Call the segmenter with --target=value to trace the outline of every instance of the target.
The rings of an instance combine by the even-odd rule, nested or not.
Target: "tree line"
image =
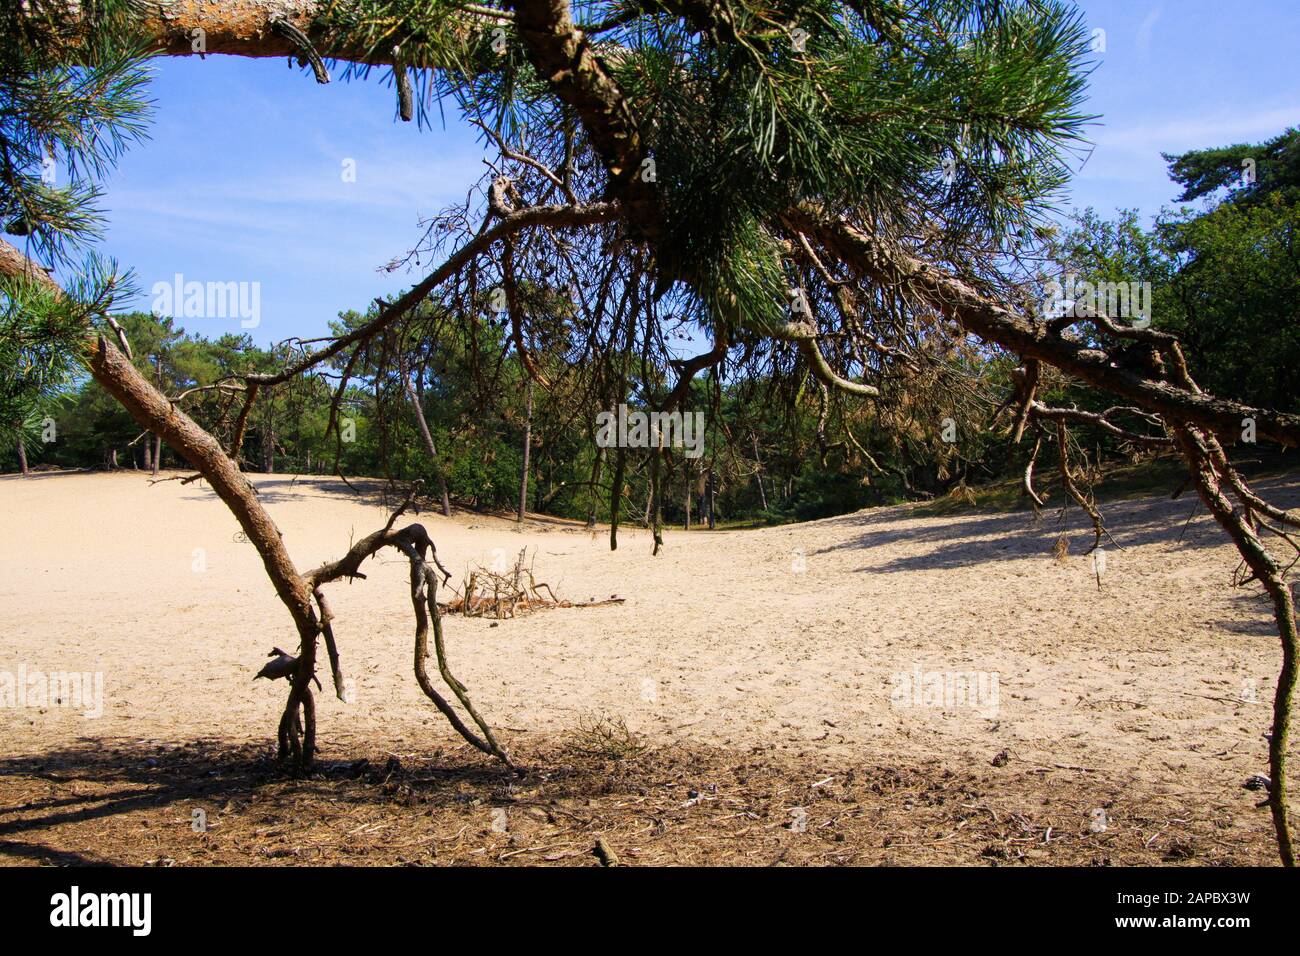
[[[610,521],[613,462],[593,438],[598,407],[571,392],[535,388],[503,322],[486,305],[470,322],[423,310],[441,333],[402,360],[415,394],[371,362],[353,368],[343,396],[333,394],[343,362],[264,394],[247,423],[243,466],[254,472],[425,479],[427,489],[445,483],[450,499],[474,509],[538,512],[595,523]],[[1041,267],[1028,296],[1069,276],[1096,285],[1140,279],[1150,285],[1153,325],[1179,334],[1197,380],[1265,407],[1300,411],[1300,324],[1294,311],[1300,298],[1300,134],[1290,130],[1268,142],[1202,150],[1167,158],[1184,202],[1209,196],[1209,208],[1166,210],[1147,228],[1136,209],[1106,219],[1087,209],[1050,240],[1050,267]],[[986,426],[991,407],[946,393],[947,402],[925,403],[917,388],[856,408],[827,397],[807,378],[794,389],[769,369],[722,380],[703,373],[682,408],[705,422],[699,457],[674,449],[664,456],[663,519],[671,524],[766,523],[821,518],[870,506],[942,495],[955,486],[1008,478],[1024,468],[1025,451]],[[136,367],[213,434],[229,435],[242,396],[232,384],[241,374],[278,369],[292,354],[290,346],[258,346],[247,333],[208,337],[182,329],[172,318],[131,311],[118,319],[132,345]],[[89,377],[28,406],[23,429],[12,429],[0,467],[126,468],[149,471],[183,465]],[[645,524],[650,517],[649,455],[634,455],[621,483],[624,513]],[[1007,382],[1012,368],[995,354],[973,351],[962,357],[962,373],[992,390]],[[341,335],[375,318],[369,313],[343,312],[330,331]],[[1088,391],[1062,383],[1054,400],[1098,405]],[[1121,441],[1101,441],[1097,452],[1114,459],[1126,452]],[[835,433],[853,435],[852,444],[826,438],[831,415]],[[644,409],[636,382],[622,398]],[[331,405],[342,419],[331,434]],[[577,306],[565,301],[560,311],[571,317]]]

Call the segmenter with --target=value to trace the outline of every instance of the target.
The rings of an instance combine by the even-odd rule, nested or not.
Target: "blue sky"
[[[1091,77],[1089,111],[1101,117],[1089,135],[1096,148],[1078,173],[1067,200],[1080,207],[1091,205],[1103,210],[1134,207],[1151,216],[1176,199],[1180,190],[1168,179],[1161,153],[1267,139],[1300,122],[1300,75],[1295,58],[1300,47],[1300,5],[1291,0],[1244,0],[1234,3],[1210,0],[1168,0],[1156,3],[1091,0],[1079,4],[1092,27],[1106,30],[1106,50]]]
[[[481,173],[483,152],[468,129],[458,125],[423,130],[395,121],[395,96],[375,72],[369,81],[320,85],[284,61],[215,57],[158,60],[152,92],[157,108],[149,142],[131,149],[105,184],[108,228],[100,250],[135,270],[143,291],[180,273],[188,280],[260,283],[261,322],[251,333],[261,343],[322,334],[340,309],[362,309],[376,296],[394,292],[416,281],[415,273],[376,271],[415,244],[421,233],[418,221],[459,200]],[[1300,5],[1291,0],[1249,0],[1230,5],[1214,0],[1167,0],[1155,3],[1089,0],[1080,4],[1091,26],[1105,30],[1106,49],[1092,78],[1089,111],[1103,116],[1089,136],[1097,146],[1076,177],[1065,203],[1108,210],[1132,206],[1151,216],[1177,196],[1159,153],[1267,138],[1300,121],[1300,87],[1295,58],[1300,42]],[[184,319],[186,329],[211,336],[240,329],[238,319]],[[356,182],[343,181],[346,160],[355,160]]]

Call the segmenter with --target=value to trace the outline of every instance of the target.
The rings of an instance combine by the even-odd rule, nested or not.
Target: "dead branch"
[[[469,572],[462,591],[456,598],[438,606],[443,613],[457,613],[467,617],[491,617],[499,620],[508,619],[543,609],[596,607],[623,603],[625,599],[612,594],[609,599],[578,602],[558,599],[549,583],[536,581],[533,563],[527,561],[527,548],[520,550],[513,567],[503,573],[479,566]]]
[[[413,540],[403,537],[394,543],[410,560],[411,599],[417,623],[416,630],[414,663],[417,680],[424,692],[446,716],[460,735],[478,749],[496,757],[521,776],[524,771],[513,763],[507,752],[498,743],[490,727],[480,716],[470,700],[467,690],[452,674],[447,663],[440,614],[436,599],[437,577],[425,561],[425,552],[433,546],[418,524],[405,530],[419,529]],[[434,688],[424,666],[428,656],[427,643],[430,619],[432,619],[435,651],[441,676],[482,733],[481,739],[466,726],[449,704]]]
[[[1160,419],[1146,415],[1139,409],[1131,407],[1112,407],[1100,413],[1089,412],[1073,408],[1068,409],[1048,407],[1037,401],[1031,401],[1026,408],[1026,415],[1059,423],[1068,422],[1078,424],[1085,424],[1127,441],[1149,446],[1172,446],[1173,440],[1166,435],[1159,436],[1142,434],[1123,429],[1109,420],[1110,416],[1123,413],[1135,415],[1157,423]]]
[[[491,728],[476,711],[464,686],[452,674],[447,663],[438,606],[436,602],[437,575],[427,562],[429,557],[447,579],[451,576],[436,558],[436,549],[425,528],[418,523],[394,531],[396,521],[412,503],[419,487],[416,482],[403,502],[390,516],[384,527],[356,542],[342,558],[322,565],[304,576],[320,603],[327,646],[335,673],[336,689],[342,699],[342,677],[337,665],[337,650],[333,647],[332,618],[321,592],[322,585],[343,578],[365,578],[359,569],[363,562],[385,547],[393,547],[408,557],[411,567],[411,599],[416,622],[414,670],[420,687],[461,736],[477,749],[496,757],[513,770],[519,770],[496,740]],[[430,618],[433,626],[435,650],[442,677],[481,732],[482,736],[472,731],[430,681],[425,665]]]
[[[1103,523],[1102,517],[1091,495],[1086,496],[1078,489],[1071,471],[1069,448],[1070,436],[1064,421],[1059,421],[1055,424],[1058,447],[1058,462],[1059,472],[1065,489],[1070,498],[1086,512],[1092,522],[1095,534],[1094,543],[1085,554],[1089,554],[1100,546],[1103,535],[1115,543]]]
[[[1272,731],[1268,741],[1271,784],[1268,798],[1283,864],[1289,867],[1295,867],[1295,851],[1287,810],[1287,757],[1292,701],[1299,673],[1300,647],[1293,594],[1278,563],[1265,547],[1242,511],[1234,507],[1222,488],[1220,472],[1216,466],[1211,436],[1195,426],[1179,425],[1174,430],[1175,437],[1188,462],[1202,501],[1228,533],[1252,572],[1251,579],[1258,580],[1272,600],[1282,646],[1282,664],[1275,693]]]
[[[1039,452],[1042,444],[1041,436],[1035,440],[1035,445],[1023,474],[1022,487],[1024,493],[1032,502],[1036,512],[1045,506],[1043,500],[1035,491],[1033,485],[1033,474]]]

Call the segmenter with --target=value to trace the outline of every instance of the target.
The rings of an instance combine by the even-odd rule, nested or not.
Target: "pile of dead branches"
[[[556,608],[589,607],[623,603],[625,599],[612,594],[608,599],[577,602],[559,599],[548,583],[535,581],[535,552],[532,560],[528,560],[527,547],[520,551],[512,568],[504,572],[479,566],[469,571],[462,590],[454,599],[438,606],[443,613],[459,613],[466,617],[511,618],[543,609]]]

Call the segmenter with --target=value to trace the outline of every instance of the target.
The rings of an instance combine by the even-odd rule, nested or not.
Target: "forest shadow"
[[[304,475],[273,477],[261,475],[249,475],[260,499],[264,504],[315,497],[322,498],[337,498],[370,506],[395,508],[403,502],[409,490],[409,485],[389,483],[380,479],[350,479],[346,482],[336,477]],[[416,513],[424,507],[418,497],[411,510]]]
[[[346,482],[336,477],[315,475],[275,476],[251,473],[250,478],[262,504],[272,504],[316,498],[338,499],[391,511],[397,508],[405,500],[410,488],[410,482],[390,482],[386,479],[366,478],[349,478]],[[568,530],[584,530],[584,520],[531,512],[526,513],[525,524],[542,526],[544,530],[556,527]],[[516,514],[507,511],[473,507],[463,502],[452,501],[452,515],[516,522]],[[424,515],[442,516],[441,501],[425,488],[414,499],[406,514],[417,517]],[[201,480],[190,487],[201,491],[204,498],[217,499],[215,492]]]
[[[857,549],[867,551],[905,541],[913,548],[931,543],[936,547],[919,554],[909,554],[857,569],[864,572],[895,572],[963,568],[1007,560],[1050,555],[1059,537],[1066,536],[1072,556],[1086,553],[1095,542],[1091,522],[1083,511],[1073,504],[1067,508],[1051,507],[1036,515],[1028,509],[1010,513],[927,516],[927,526],[900,516],[897,510],[886,512],[862,512],[820,522],[853,531],[844,541],[812,553],[821,554]],[[1197,498],[1187,493],[1177,499],[1158,497],[1104,501],[1099,506],[1110,538],[1103,537],[1102,544],[1109,551],[1159,545],[1171,553],[1223,546],[1230,542]],[[1255,489],[1281,508],[1292,509],[1300,505],[1300,477],[1290,476],[1258,482]]]
[[[89,793],[47,797],[15,804],[8,800],[0,802],[0,839],[50,826],[105,817],[145,807],[156,808],[183,801],[217,802],[268,787],[289,784],[307,789],[348,779],[372,783],[404,770],[398,761],[376,767],[366,757],[353,760],[319,760],[311,774],[297,775],[275,757],[269,746],[251,744],[232,746],[217,740],[201,740],[185,744],[160,746],[144,742],[103,747],[92,742],[42,753],[0,759],[0,782],[16,778],[45,781],[54,785],[95,784],[104,789]],[[458,762],[448,766],[424,765],[418,777],[431,793],[450,783],[467,783],[485,787],[499,786],[513,778],[508,772],[487,762],[463,764]],[[24,819],[6,819],[12,814],[38,814]]]
[[[393,511],[404,502],[411,486],[406,482],[391,484],[385,479],[349,478],[346,483],[340,479],[316,475],[267,477],[259,474],[250,474],[260,502],[265,505],[308,500],[313,498],[341,500],[389,512]],[[557,530],[569,533],[589,532],[585,520],[529,511],[526,515],[522,528],[544,533]],[[506,522],[513,528],[520,528],[514,512],[496,509],[473,507],[461,501],[452,501],[452,517]],[[422,489],[405,513],[408,519],[443,518],[441,500]],[[204,482],[197,482],[191,486],[205,500],[217,501],[219,496]]]
[[[764,745],[732,750],[669,742],[614,756],[562,735],[516,749],[516,757],[533,769],[522,779],[465,747],[439,749],[435,740],[427,754],[398,756],[361,742],[372,758],[322,759],[310,776],[287,774],[266,745],[208,740],[161,746],[155,741],[86,741],[49,752],[0,759],[0,865],[268,865],[764,865],[1052,863],[1070,865],[1262,863],[1273,853],[1265,817],[1246,817],[1226,834],[1204,801],[1194,806],[1135,784],[1127,774],[1046,775],[962,758],[916,760],[886,751],[848,762]],[[1096,805],[1113,806],[1131,825],[1101,834],[1061,830],[1060,819],[1082,820]],[[807,827],[793,827],[791,805],[801,808]],[[962,833],[960,841],[930,840],[935,832]],[[1016,847],[1030,843],[1044,848],[1031,856]]]
[[[289,475],[271,476],[258,473],[247,473],[260,501],[265,505],[294,501],[304,501],[312,498],[337,499],[378,508],[395,509],[404,501],[409,490],[409,483],[390,483],[384,479],[362,478],[349,478],[347,482],[335,477],[315,475]],[[207,481],[199,480],[187,487],[191,494],[197,492],[202,499],[220,500]],[[417,495],[409,512],[416,515],[433,509],[436,503],[425,494]]]
[[[24,482],[39,481],[90,474],[95,474],[97,470],[89,468],[33,468],[30,474],[25,476],[18,473],[0,474],[0,483],[7,482]]]
[[[1273,617],[1273,609],[1270,601],[1262,589],[1257,587],[1253,589],[1241,589],[1230,592],[1229,599],[1234,606],[1233,616],[1213,621],[1213,627],[1217,632],[1269,639],[1274,641],[1278,640],[1277,626]]]
[[[130,829],[130,821],[171,810],[167,822],[184,831],[193,809],[202,808],[210,820],[240,814],[263,825],[279,821],[285,807],[328,805],[334,817],[366,816],[391,810],[421,813],[461,811],[470,806],[518,803],[544,790],[546,801],[608,792],[617,775],[601,774],[589,758],[561,747],[536,756],[545,773],[530,772],[523,778],[465,748],[445,750],[433,745],[427,755],[318,759],[310,774],[298,774],[275,757],[271,746],[206,739],[180,744],[139,741],[86,742],[46,752],[0,759],[0,864],[25,860],[58,865],[104,865],[112,861],[87,852],[66,850],[69,833],[85,832],[84,827]],[[101,846],[111,858],[117,848],[107,841]]]

